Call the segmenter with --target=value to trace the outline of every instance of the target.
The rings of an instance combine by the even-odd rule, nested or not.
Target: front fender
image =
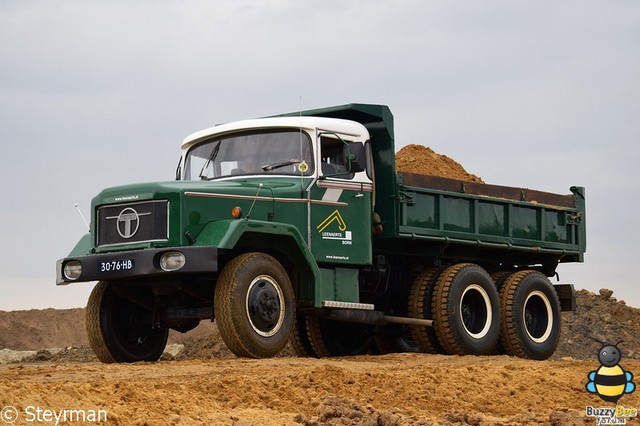
[[[92,236],[89,232],[81,238],[72,250],[68,256],[69,257],[73,257],[87,255],[91,253],[92,247]]]
[[[297,228],[291,224],[256,220],[236,219],[238,220],[222,220],[208,223],[196,237],[195,246],[213,246],[223,250],[232,250],[238,248],[256,250],[265,250],[272,249],[278,251],[292,263],[301,276],[297,296],[299,301],[307,302],[314,305],[318,303],[322,280],[319,268],[305,241]]]

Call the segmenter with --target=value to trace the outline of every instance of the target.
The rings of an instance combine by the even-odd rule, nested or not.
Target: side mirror
[[[366,170],[366,156],[364,144],[357,142],[348,142],[349,152],[347,156],[350,164],[350,172],[361,172]]]

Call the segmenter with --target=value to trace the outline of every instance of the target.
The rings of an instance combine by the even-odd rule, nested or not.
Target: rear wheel
[[[502,286],[507,279],[513,273],[510,271],[499,271],[491,274],[491,277],[495,284],[496,288],[499,293]],[[495,350],[495,354],[506,354],[506,351],[499,339],[496,345]],[[504,321],[504,314],[501,310],[501,317]]]
[[[306,320],[308,337],[316,356],[321,357],[339,356],[358,355],[370,352],[373,347],[373,326],[364,324],[328,320],[313,316],[308,316]]]
[[[408,316],[412,318],[426,319],[433,320],[432,301],[435,284],[443,268],[429,268],[420,273],[413,281],[410,292],[408,302]],[[409,327],[413,338],[422,351],[429,353],[442,353],[443,350],[437,338],[434,327],[429,327],[413,325]]]
[[[422,352],[421,348],[417,343],[414,338],[411,331],[410,326],[401,324],[387,324],[383,326],[378,326],[374,328],[374,338],[376,346],[380,354],[411,352]]]
[[[553,286],[545,275],[537,271],[528,270],[515,273],[506,280],[500,291],[502,318],[500,337],[500,342],[508,354],[530,359],[543,360],[549,358],[555,350],[559,341],[561,321],[559,300]]]
[[[436,283],[432,301],[436,335],[440,344],[447,353],[462,355],[467,354],[480,355],[489,354],[493,351],[499,336],[500,326],[500,313],[498,293],[488,273],[482,268],[473,264],[458,264],[448,268],[441,274]]]
[[[100,361],[107,363],[120,362],[155,361],[159,359],[165,349],[168,333],[168,327],[153,327],[153,313],[148,306],[153,304],[152,294],[136,294],[137,298],[141,298],[150,303],[139,304],[124,296],[109,282],[101,281],[94,288],[89,298],[86,311],[86,326],[90,345]]]
[[[272,357],[282,350],[289,340],[295,322],[295,299],[291,283],[285,270],[275,258],[263,253],[246,253],[231,260],[223,269],[216,285],[214,304],[216,319],[222,339],[230,350],[238,356],[255,358]]]
[[[512,271],[499,271],[491,274],[491,278],[494,282],[497,290],[499,291],[506,280],[512,275]]]
[[[307,331],[306,319],[306,315],[297,315],[295,325],[290,340],[292,346],[297,356],[304,357],[318,357],[310,342]]]

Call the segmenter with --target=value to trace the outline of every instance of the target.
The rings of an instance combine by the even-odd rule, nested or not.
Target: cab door
[[[317,262],[322,263],[350,265],[364,265],[371,264],[372,254],[371,210],[373,185],[371,180],[354,159],[355,155],[351,151],[358,151],[364,156],[364,149],[361,142],[350,141],[346,136],[325,132],[319,134],[319,177],[311,188],[311,201],[310,230],[311,250]]]

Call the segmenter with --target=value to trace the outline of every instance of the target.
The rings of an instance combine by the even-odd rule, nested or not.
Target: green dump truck
[[[58,285],[97,280],[87,305],[87,330],[92,348],[102,362],[154,361],[162,355],[170,328],[185,333],[204,320],[216,320],[222,339],[231,351],[241,357],[272,357],[290,342],[299,355],[316,357],[409,351],[455,354],[504,353],[534,359],[547,359],[555,350],[560,334],[560,312],[576,309],[573,285],[550,283],[560,262],[582,262],[586,246],[584,187],[571,187],[569,195],[454,180],[440,177],[396,172],[393,115],[384,105],[351,104],[218,125],[185,138],[175,181],[129,185],[105,189],[92,200],[90,232],[82,237],[70,254],[56,263]]]

